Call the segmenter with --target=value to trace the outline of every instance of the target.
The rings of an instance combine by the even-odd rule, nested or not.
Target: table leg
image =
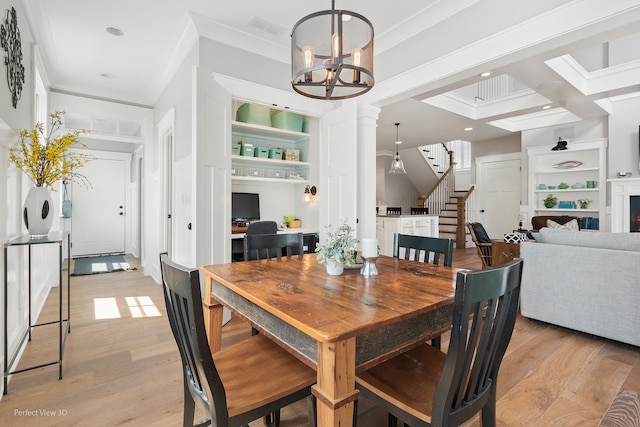
[[[212,353],[219,351],[221,347],[222,328],[223,306],[216,300],[212,296],[212,279],[208,277],[205,277],[205,289],[203,301],[203,312],[206,331],[210,348]]]
[[[311,389],[317,400],[318,427],[348,427],[353,425],[354,402],[358,396],[358,392],[355,388],[355,349],[356,337],[333,343],[318,343],[317,384]]]

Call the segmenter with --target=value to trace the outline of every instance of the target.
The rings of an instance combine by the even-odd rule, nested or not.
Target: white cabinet
[[[564,215],[577,216],[581,222],[581,228],[601,229],[600,218],[605,218],[606,200],[606,139],[569,143],[567,150],[553,151],[547,146],[528,149],[528,164],[529,170],[528,193],[530,217],[541,215]],[[546,207],[544,201],[550,194],[557,198],[557,203],[551,207]],[[581,208],[581,200],[588,200],[585,208]]]
[[[428,237],[439,237],[439,227],[438,225],[439,219],[437,215],[413,215],[411,216],[401,216],[391,217],[379,216],[376,220],[376,231],[378,244],[380,248],[380,255],[393,256],[394,234],[396,233],[423,236]]]

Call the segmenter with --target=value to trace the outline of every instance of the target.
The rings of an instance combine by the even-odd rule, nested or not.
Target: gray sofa
[[[521,312],[523,316],[568,328],[630,344],[640,347],[640,233],[618,233],[558,230],[542,228],[537,242],[522,242],[520,255],[524,260],[521,295]]]

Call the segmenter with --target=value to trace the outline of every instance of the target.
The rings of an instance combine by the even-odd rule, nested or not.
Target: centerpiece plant
[[[23,217],[28,231],[34,237],[42,237],[46,236],[53,223],[53,212],[50,191],[55,191],[54,185],[59,181],[76,183],[88,187],[89,183],[86,177],[78,172],[78,169],[90,160],[86,154],[68,150],[73,146],[86,147],[78,141],[78,136],[86,131],[82,130],[70,130],[62,132],[64,112],[57,111],[49,115],[50,120],[48,128],[42,123],[37,123],[32,130],[22,129],[19,134],[19,144],[10,148],[9,153],[9,160],[31,180],[34,185],[28,193],[24,204]]]
[[[342,274],[344,266],[348,267],[354,265],[356,261],[355,257],[356,251],[357,240],[354,235],[355,230],[346,222],[342,222],[336,229],[331,225],[327,226],[327,237],[324,243],[317,246],[316,250],[318,262],[327,266],[327,273],[334,275],[338,275]]]

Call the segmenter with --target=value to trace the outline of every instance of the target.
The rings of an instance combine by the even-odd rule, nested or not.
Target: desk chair
[[[402,213],[402,208],[400,207],[387,207],[386,214],[389,215],[401,215]]]
[[[164,296],[168,319],[182,359],[184,391],[184,426],[200,426],[233,427],[246,426],[251,421],[274,414],[275,425],[279,426],[279,416],[281,408],[311,395],[311,386],[316,380],[316,372],[260,333],[238,343],[224,348],[212,355],[207,339],[203,314],[198,270],[186,268],[169,261],[167,253],[160,254]],[[196,404],[208,417],[194,424],[194,413]],[[309,403],[310,414],[314,405]]]
[[[276,221],[259,221],[250,224],[247,228],[245,235],[266,234],[273,234],[277,233],[277,229],[278,229]]]
[[[393,257],[400,258],[400,248],[404,249],[404,259],[416,261],[430,262],[436,265],[440,263],[441,254],[443,265],[451,267],[453,255],[453,240],[449,239],[436,238],[395,233],[394,238]],[[441,346],[441,336],[437,336],[431,340],[432,345],[439,349]]]
[[[478,255],[481,259],[483,268],[486,268],[492,265],[492,242],[482,224],[477,222],[467,223],[466,225],[470,233],[472,240],[476,247]]]
[[[245,235],[244,240],[244,261],[262,259],[270,259],[274,257],[281,258],[283,254],[287,256],[301,254],[304,252],[303,245],[303,233],[290,234],[271,234]]]
[[[457,274],[452,331],[447,355],[427,344],[423,344],[374,367],[356,375],[357,388],[362,395],[389,411],[389,426],[396,426],[398,418],[413,427],[428,426],[449,426],[462,424],[480,412],[482,426],[496,426],[496,394],[498,371],[512,335],[517,313],[523,261],[518,259],[502,266],[472,271],[462,271]]]

